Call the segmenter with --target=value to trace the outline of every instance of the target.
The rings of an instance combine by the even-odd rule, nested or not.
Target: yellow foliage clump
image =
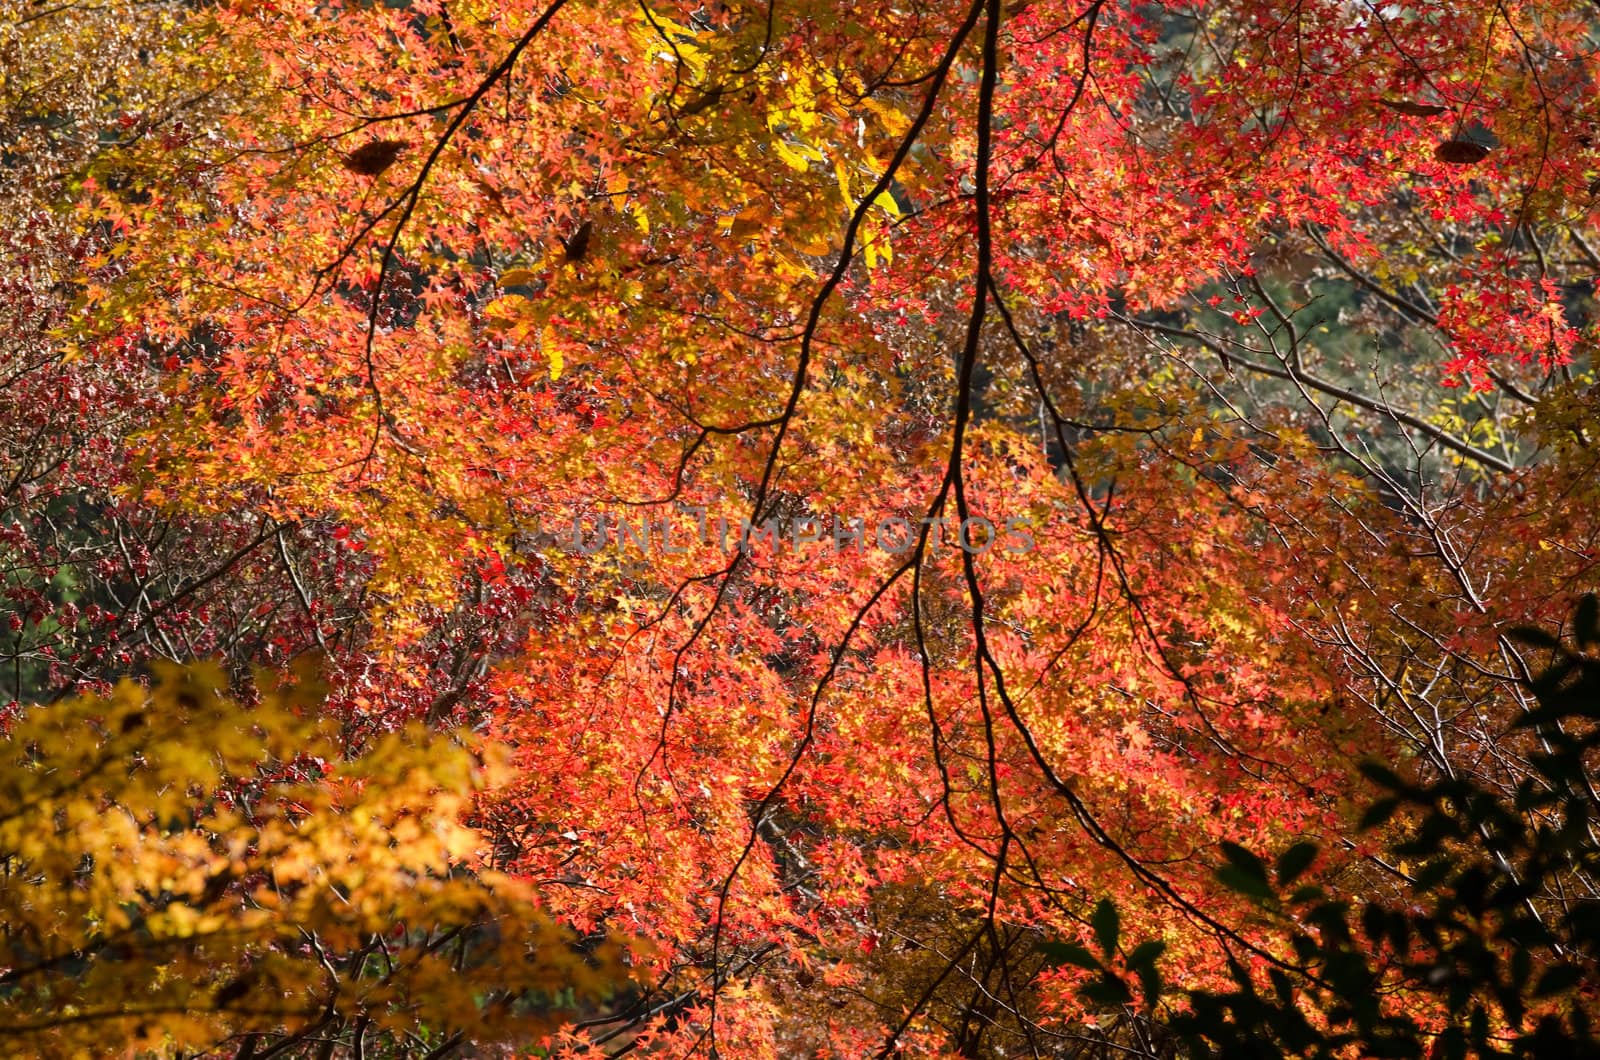
[[[603,998],[626,976],[624,949],[610,941],[581,953],[568,933],[540,912],[525,884],[474,865],[481,838],[462,820],[473,796],[499,768],[493,749],[418,730],[392,735],[358,758],[343,760],[319,709],[321,688],[309,672],[290,680],[262,677],[253,707],[230,697],[217,667],[160,667],[150,688],[127,680],[108,694],[34,708],[12,728],[0,749],[0,1055],[77,1056],[205,1050],[236,1038],[241,1055],[341,1037],[360,1049],[382,1039],[427,1051],[450,1041],[531,1041],[559,1021],[562,1008]]]

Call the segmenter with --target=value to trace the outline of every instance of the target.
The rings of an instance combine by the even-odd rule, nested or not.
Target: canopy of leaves
[[[1414,5],[1073,0],[392,1],[0,3],[0,661],[12,730],[46,724],[63,693],[137,698],[116,681],[154,661],[215,657],[235,677],[318,652],[328,660],[329,695],[249,756],[206,728],[189,786],[147,790],[192,808],[182,829],[146,806],[130,834],[221,859],[229,830],[326,819],[335,874],[367,831],[349,799],[392,799],[372,819],[440,859],[394,873],[520,895],[539,915],[487,908],[497,928],[420,936],[422,975],[525,931],[538,963],[548,925],[652,940],[642,985],[606,1003],[576,1000],[550,1051],[740,1056],[1027,1055],[1168,1050],[1172,1010],[1142,1003],[1164,990],[1229,991],[1237,968],[1290,960],[1302,926],[1261,911],[1289,877],[1341,900],[1399,901],[1414,875],[1357,825],[1374,783],[1357,764],[1378,753],[1410,784],[1468,783],[1513,800],[1544,753],[1519,625],[1553,629],[1597,579],[1593,293],[1599,165],[1595,15],[1556,0]],[[151,988],[199,1000],[148,1039],[200,1022],[247,1054],[267,1023],[211,1021],[218,992],[307,1014],[285,1040],[363,1055],[389,1010],[384,1049],[425,1056],[496,1038],[501,1016],[543,1019],[550,983],[439,982],[459,1031],[441,1032],[432,994],[384,994],[391,940],[372,920],[319,954],[260,937],[305,974],[219,979],[200,956]],[[414,734],[467,729],[507,747],[507,769],[468,783],[473,838],[447,842],[419,822],[456,753]],[[133,729],[79,726],[71,753],[137,779]],[[202,861],[172,908],[258,900],[249,871],[204,891],[221,862]],[[442,764],[389,769],[374,792],[356,763],[426,747]],[[58,879],[63,945],[98,924]],[[255,822],[258,786],[308,784],[298,802]],[[1594,894],[1592,865],[1571,864],[1563,902]],[[1380,1022],[1413,1003],[1400,991],[1375,1001]],[[102,958],[50,981],[66,993]]]

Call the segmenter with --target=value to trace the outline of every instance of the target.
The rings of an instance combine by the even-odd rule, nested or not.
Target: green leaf
[[[1277,858],[1275,869],[1277,883],[1281,887],[1291,884],[1309,868],[1319,853],[1319,847],[1313,843],[1302,841],[1292,845]]]
[[[1091,918],[1091,924],[1103,954],[1108,958],[1116,951],[1120,929],[1120,918],[1114,903],[1108,898],[1103,898],[1097,905]]]
[[[1082,997],[1092,1002],[1109,1007],[1129,1004],[1132,1000],[1132,993],[1124,982],[1112,973],[1107,972],[1103,977],[1085,985],[1079,992]]]
[[[1136,968],[1136,973],[1139,978],[1146,1005],[1153,1009],[1159,1001],[1163,991],[1163,983],[1158,969],[1152,960],[1150,964]]]
[[[1217,871],[1217,877],[1224,885],[1237,892],[1259,899],[1270,898],[1273,893],[1265,864],[1253,853],[1240,845],[1225,841],[1220,844],[1223,853],[1228,862]]]
[[[1054,940],[1046,940],[1036,944],[1036,950],[1044,956],[1047,962],[1053,966],[1070,965],[1092,971],[1098,970],[1102,967],[1100,962],[1084,947],[1078,944]]]
[[[1167,948],[1167,944],[1160,940],[1152,940],[1140,944],[1131,951],[1126,960],[1128,967],[1136,969],[1146,966],[1153,967],[1155,962]]]
[[[1271,898],[1273,894],[1272,888],[1264,877],[1257,877],[1232,864],[1224,866],[1217,870],[1216,877],[1223,885],[1236,892],[1258,900],[1265,900]]]

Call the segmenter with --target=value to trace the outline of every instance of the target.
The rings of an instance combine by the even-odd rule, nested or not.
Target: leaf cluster
[[[1600,904],[1570,894],[1570,881],[1591,874],[1600,863],[1592,763],[1600,738],[1600,600],[1590,594],[1575,609],[1573,646],[1536,627],[1516,629],[1512,635],[1552,655],[1550,666],[1527,682],[1539,705],[1515,724],[1539,738],[1527,775],[1510,795],[1491,789],[1478,779],[1454,776],[1420,784],[1375,761],[1362,769],[1384,794],[1369,806],[1360,823],[1364,829],[1392,826],[1386,852],[1406,881],[1403,900],[1350,899],[1301,880],[1321,853],[1317,845],[1304,841],[1285,849],[1272,866],[1243,846],[1224,843],[1216,879],[1284,927],[1293,958],[1231,963],[1231,986],[1176,994],[1168,1026],[1192,1055],[1260,1058],[1361,1056],[1419,1058],[1600,1056],[1593,985],[1600,982]],[[1079,992],[1092,1006],[1126,1005],[1133,999],[1096,956],[1079,946],[1050,941],[1043,948],[1048,958],[1098,973]],[[1105,900],[1092,918],[1101,945],[1116,938],[1117,913]],[[1159,976],[1152,966],[1146,979],[1147,1001],[1154,1003]]]
[[[479,840],[462,818],[495,766],[491,753],[416,730],[392,735],[356,759],[339,762],[332,731],[316,717],[321,691],[309,672],[288,683],[265,677],[250,708],[228,695],[216,667],[165,665],[149,689],[127,680],[109,693],[33,709],[12,730],[0,763],[0,1018],[15,1055],[98,1055],[113,1041],[155,1051],[208,1048],[231,1037],[285,1041],[357,1026],[356,1034],[424,1042],[451,1035],[480,1040],[527,1039],[546,1030],[566,1005],[602,997],[623,977],[621,949],[609,944],[587,955],[537,906],[523,884],[487,871],[467,872]]]

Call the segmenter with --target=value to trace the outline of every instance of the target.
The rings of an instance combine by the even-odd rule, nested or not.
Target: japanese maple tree
[[[310,8],[243,0],[131,20],[162,38],[135,47],[71,9],[17,18],[9,46],[59,54],[80,36],[132,67],[84,90],[70,125],[94,142],[31,183],[67,288],[29,273],[33,243],[5,258],[19,332],[12,419],[15,699],[107,679],[147,658],[223,654],[233,666],[325,652],[334,682],[325,710],[350,756],[408,723],[473,726],[506,743],[515,768],[474,806],[488,866],[535,886],[545,913],[589,936],[612,931],[651,940],[650,986],[565,1028],[549,1048],[739,1056],[1056,1054],[1078,1039],[1160,1054],[1159,993],[1086,996],[1079,947],[1130,973],[1153,965],[1119,940],[1160,942],[1163,974],[1205,991],[1292,960],[1291,932],[1215,877],[1225,850],[1316,844],[1323,887],[1397,889],[1410,872],[1355,828],[1365,754],[1513,790],[1528,774],[1526,663],[1507,623],[1556,624],[1594,579],[1591,353],[1595,199],[1594,18],[1567,5],[968,2],[941,3],[336,3]],[[76,385],[83,408],[30,435],[25,411]],[[47,112],[26,88],[13,127]]]

